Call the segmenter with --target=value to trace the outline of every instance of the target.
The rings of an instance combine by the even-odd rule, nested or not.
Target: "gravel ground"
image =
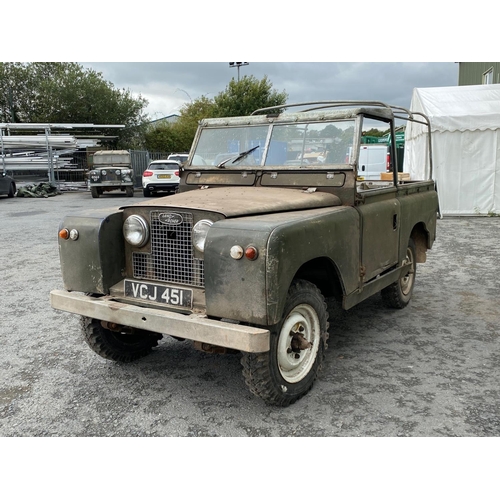
[[[286,409],[267,406],[248,392],[242,378],[239,355],[210,355],[195,350],[187,343],[165,338],[151,356],[125,366],[104,360],[92,352],[80,337],[77,316],[53,310],[49,304],[49,290],[62,287],[58,257],[57,234],[60,218],[89,208],[120,206],[143,197],[138,192],[132,201],[119,194],[92,199],[88,192],[70,192],[50,199],[0,198],[0,265],[2,286],[0,332],[0,436],[224,436],[228,437],[267,436],[478,436],[500,436],[499,374],[500,354],[499,330],[500,286],[496,271],[499,267],[500,218],[446,218],[438,221],[438,237],[426,263],[418,266],[414,297],[407,309],[395,311],[384,308],[378,294],[331,322],[330,341],[324,368],[310,394]]]

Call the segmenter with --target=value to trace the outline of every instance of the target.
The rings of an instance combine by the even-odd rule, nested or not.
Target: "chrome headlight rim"
[[[135,247],[141,247],[145,245],[149,240],[149,227],[147,221],[142,217],[138,215],[131,215],[124,221],[123,228],[123,233],[124,237],[128,244]]]
[[[194,248],[200,252],[203,253],[208,232],[210,228],[214,223],[214,221],[207,219],[200,219],[194,226],[192,232],[192,240]]]

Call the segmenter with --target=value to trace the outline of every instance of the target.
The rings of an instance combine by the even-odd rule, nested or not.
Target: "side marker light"
[[[250,260],[255,260],[258,256],[258,251],[255,247],[251,246],[248,246],[245,250],[245,257]]]
[[[230,255],[233,259],[238,260],[242,258],[244,253],[242,246],[236,245],[230,248]]]

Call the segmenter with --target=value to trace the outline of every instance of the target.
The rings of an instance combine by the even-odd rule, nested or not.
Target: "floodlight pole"
[[[193,101],[191,97],[185,90],[178,88],[177,88],[175,92],[179,91],[183,92],[187,95],[191,102],[192,104],[193,102]]]
[[[229,66],[232,68],[236,67],[238,71],[238,83],[240,80],[240,67],[243,66],[249,65],[249,63],[247,62],[229,62]]]

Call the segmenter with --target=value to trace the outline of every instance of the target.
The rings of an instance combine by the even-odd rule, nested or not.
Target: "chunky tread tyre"
[[[416,247],[412,238],[410,238],[407,249],[406,257],[406,261],[410,261],[412,265],[409,272],[398,280],[382,290],[381,294],[383,301],[387,307],[398,309],[404,309],[409,303],[412,296],[415,282],[416,272]]]
[[[96,187],[91,187],[91,192],[92,198],[99,198],[100,194],[98,188]]]
[[[158,345],[158,340],[162,338],[162,335],[153,333],[149,334],[124,334],[106,329],[102,326],[99,320],[86,317],[81,317],[80,321],[84,339],[91,349],[103,358],[124,363],[131,362],[147,355],[151,352],[152,348]]]
[[[134,195],[134,188],[132,187],[126,187],[126,196],[129,197],[133,197]]]
[[[319,289],[313,284],[304,280],[296,280],[292,284],[288,292],[283,318],[271,334],[271,341],[270,351],[263,353],[243,353],[241,361],[245,383],[253,394],[261,398],[268,404],[285,407],[295,402],[303,396],[311,389],[318,373],[321,369],[328,340],[328,314],[325,300]],[[287,339],[301,322],[301,316],[304,320],[306,336],[313,340],[312,347],[300,351],[298,362],[291,358],[289,367],[285,368],[287,361],[284,347],[291,344]],[[309,330],[309,318],[315,326]],[[285,364],[279,362],[285,358]],[[293,351],[289,356],[294,356]],[[290,352],[290,346],[286,352]]]

